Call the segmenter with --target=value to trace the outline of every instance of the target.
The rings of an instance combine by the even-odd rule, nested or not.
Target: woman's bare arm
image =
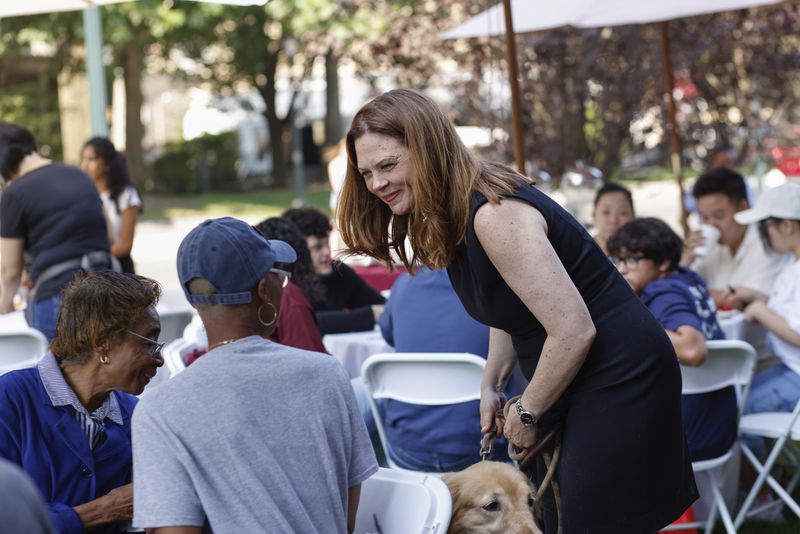
[[[516,352],[513,347],[510,335],[502,330],[491,328],[490,332],[489,349],[486,366],[482,375],[481,396],[484,401],[481,405],[481,433],[489,433],[494,425],[498,435],[502,434],[504,423],[503,418],[498,416],[498,411],[504,407],[505,399],[504,390],[517,362]]]
[[[0,313],[8,313],[14,310],[13,303],[14,296],[19,288],[22,279],[23,267],[24,238],[0,238],[0,283],[2,284],[0,294]]]
[[[131,253],[134,236],[139,210],[139,206],[130,206],[121,213],[120,235],[118,240],[114,242],[111,248],[112,255],[119,258],[127,256]]]
[[[497,205],[488,202],[477,211],[474,224],[477,237],[495,267],[508,285],[543,326],[547,335],[535,372],[522,397],[523,406],[537,415],[542,415],[559,399],[581,367],[597,332],[586,305],[547,238],[547,225],[541,213],[530,205],[518,201],[506,200]]]

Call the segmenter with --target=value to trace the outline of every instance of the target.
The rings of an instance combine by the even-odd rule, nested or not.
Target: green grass
[[[189,217],[218,217],[223,216],[246,217],[268,217],[277,216],[292,205],[294,194],[291,189],[282,188],[248,192],[196,194],[188,195],[145,195],[145,210],[142,216],[142,220],[171,219]],[[328,201],[330,193],[325,189],[306,190],[305,197],[305,204],[321,209],[324,213],[329,213]]]

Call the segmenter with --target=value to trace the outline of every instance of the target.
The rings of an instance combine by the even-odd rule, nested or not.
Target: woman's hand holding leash
[[[518,413],[514,408],[514,398],[513,400],[506,403],[504,411],[505,422],[504,429],[504,434],[509,443],[509,456],[514,460],[520,462],[526,457],[530,449],[537,443],[538,433],[538,424],[526,425],[523,424]]]
[[[503,409],[507,402],[505,395],[502,391],[497,391],[491,388],[484,388],[481,393],[480,408],[481,434],[486,434],[493,432],[497,437],[503,433],[504,421]]]

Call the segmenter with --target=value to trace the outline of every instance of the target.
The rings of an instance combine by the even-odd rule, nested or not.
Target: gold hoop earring
[[[276,321],[278,316],[278,312],[276,307],[271,302],[267,301],[267,302],[261,304],[258,309],[257,313],[257,317],[259,321],[263,326],[268,327],[274,325]],[[268,305],[272,308],[273,316],[272,320],[270,322],[266,322],[262,319],[261,314],[264,304]]]
[[[103,364],[107,364],[109,363],[109,359],[107,354],[102,354],[100,357],[100,362]]]

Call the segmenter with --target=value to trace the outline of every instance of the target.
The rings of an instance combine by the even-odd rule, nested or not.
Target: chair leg
[[[744,455],[759,474],[756,481],[747,496],[734,521],[734,525],[738,529],[743,522],[758,493],[769,475],[769,472],[777,459],[787,439],[784,435],[777,440],[769,454],[766,462],[762,465],[754,454],[743,441],[740,445],[741,449]]]
[[[706,534],[710,534],[713,530],[713,522],[716,510],[717,508],[719,510],[720,516],[728,534],[736,534],[737,531],[726,505],[725,500],[713,475],[709,471],[709,476],[712,481],[712,490],[714,495],[715,505],[712,514],[709,518],[709,522],[706,530]]]
[[[712,534],[719,506],[719,504],[716,498],[716,490],[717,488],[715,479],[710,470],[705,472],[708,477],[715,497],[711,504],[706,521],[705,530],[705,534]]]
[[[773,490],[790,509],[800,518],[800,507],[794,500],[786,491],[772,476],[767,476],[766,481]]]

